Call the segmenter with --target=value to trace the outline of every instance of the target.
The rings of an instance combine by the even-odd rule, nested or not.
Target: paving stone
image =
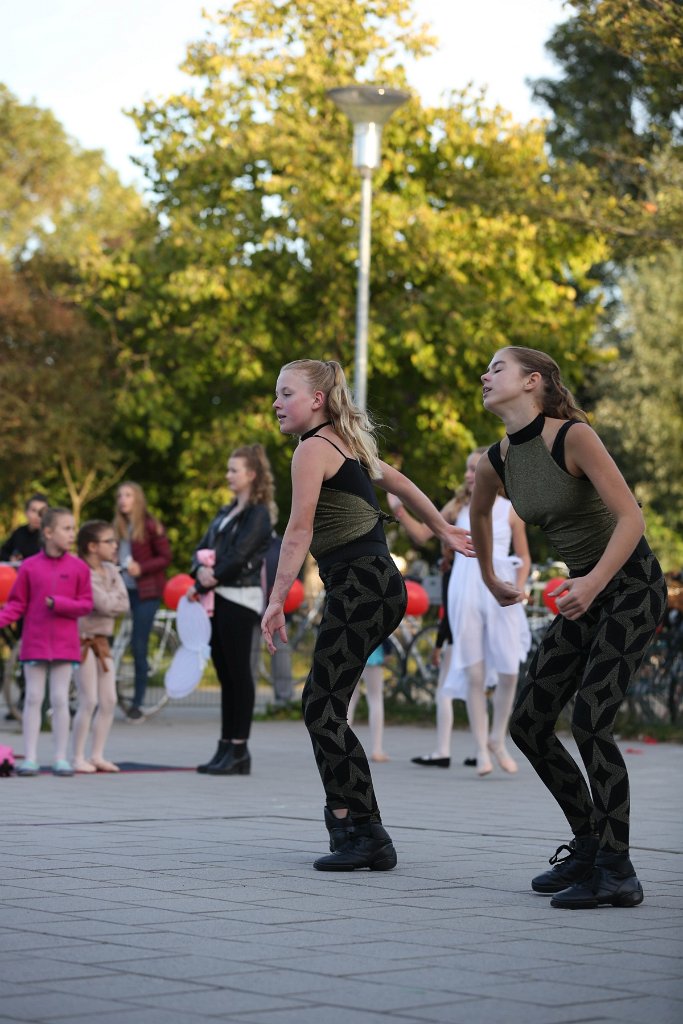
[[[679,782],[683,769],[683,747],[659,744],[631,759],[634,859],[645,887],[646,903],[633,910],[557,912],[529,889],[530,879],[569,836],[565,821],[526,762],[515,777],[480,779],[458,766],[437,776],[415,770],[405,751],[421,750],[430,735],[412,726],[386,730],[393,761],[374,772],[383,818],[400,852],[397,871],[326,875],[312,870],[312,859],[327,849],[319,780],[302,723],[263,722],[254,727],[252,776],[209,780],[192,771],[128,774],[84,780],[7,780],[3,787],[3,890],[0,894],[0,1023],[183,1024],[218,1020],[232,1024],[634,1024],[643,1020],[671,1024],[683,1018],[680,924],[683,902],[683,809]],[[114,758],[155,763],[194,766],[215,744],[215,720],[200,709],[173,707],[133,731],[116,721],[110,742]]]

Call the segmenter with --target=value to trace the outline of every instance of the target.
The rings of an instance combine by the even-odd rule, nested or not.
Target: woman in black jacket
[[[253,630],[263,610],[261,568],[270,539],[274,514],[272,473],[263,445],[254,444],[237,448],[228,459],[226,478],[235,498],[230,504],[221,508],[195,550],[192,569],[198,594],[214,591],[215,599],[212,623],[211,654],[221,688],[222,730],[217,750],[210,762],[198,766],[197,772],[215,775],[249,774],[251,761],[247,745],[253,713],[255,691],[250,662]],[[202,565],[200,553],[204,548],[216,554],[214,566]]]

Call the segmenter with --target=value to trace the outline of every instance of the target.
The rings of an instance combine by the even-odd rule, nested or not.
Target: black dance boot
[[[330,839],[329,846],[331,853],[341,849],[349,841],[354,830],[353,824],[349,815],[343,818],[337,818],[329,807],[325,805],[324,812],[325,825],[328,831]]]
[[[314,861],[314,868],[323,871],[351,871],[362,868],[373,870],[390,870],[396,866],[397,862],[396,852],[389,836],[380,822],[353,825],[353,833],[343,847],[328,855]]]
[[[557,893],[573,885],[591,879],[599,844],[598,835],[587,835],[573,838],[570,843],[561,845],[549,860],[552,869],[532,878],[531,886],[534,891],[541,894],[552,894]],[[567,855],[561,859],[558,855],[563,851],[567,851]]]
[[[635,907],[644,901],[643,890],[627,853],[611,853],[602,851],[596,856],[595,865],[591,878],[586,881],[577,883],[554,895],[551,901],[551,906],[563,909],[593,909],[605,904],[615,907]]]
[[[211,759],[205,763],[197,766],[196,771],[201,774],[206,774],[210,768],[217,764],[225,755],[230,744],[230,741],[220,739],[216,751]]]
[[[251,759],[246,742],[237,744],[230,741],[227,749],[224,755],[218,762],[207,769],[207,774],[214,775],[250,775]]]

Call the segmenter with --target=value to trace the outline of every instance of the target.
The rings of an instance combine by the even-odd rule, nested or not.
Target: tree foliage
[[[658,516],[673,534],[683,534],[683,394],[681,390],[683,375],[683,290],[671,283],[683,281],[683,252],[671,248],[657,257],[637,262],[625,274],[621,282],[623,305],[622,322],[618,324],[619,358],[602,370],[596,389],[598,397],[594,408],[595,424],[610,449],[616,452],[622,469],[644,506]]]
[[[266,442],[279,474],[281,504],[287,505],[288,444],[280,438],[270,407],[278,366],[297,356],[336,358],[348,369],[353,361],[359,182],[350,165],[350,125],[325,95],[328,88],[360,79],[405,87],[404,56],[425,53],[430,39],[410,20],[410,4],[402,0],[363,2],[242,0],[218,15],[207,38],[190,47],[185,67],[193,86],[161,103],[149,102],[134,114],[147,152],[145,167],[158,217],[157,229],[141,231],[133,248],[113,252],[104,287],[97,267],[88,285],[111,332],[125,385],[117,395],[117,411],[144,476],[163,463],[165,496],[177,515],[199,514],[210,486],[221,486],[224,458],[232,445],[253,438]],[[594,356],[590,346],[598,304],[590,269],[607,254],[599,232],[575,225],[575,209],[585,198],[585,172],[549,164],[542,129],[515,125],[503,110],[487,110],[477,97],[454,94],[438,108],[423,108],[415,97],[385,127],[382,168],[374,175],[369,404],[386,427],[383,450],[439,499],[462,475],[464,458],[472,445],[495,437],[498,428],[481,408],[479,376],[495,348],[510,343],[542,346],[558,357],[575,385]]]
[[[80,150],[49,111],[19,102],[5,86],[0,86],[0,395],[3,412],[3,445],[0,456],[4,501],[21,501],[23,490],[37,483],[73,507],[77,519],[84,505],[109,489],[125,464],[125,457],[112,438],[113,396],[118,384],[116,357],[110,350],[108,334],[89,317],[84,298],[84,274],[109,265],[110,254],[142,214],[142,203],[135,192],[122,186],[99,152]]]
[[[577,160],[598,173],[589,186],[588,221],[609,236],[617,260],[651,252],[682,237],[683,220],[658,206],[656,195],[671,190],[674,184],[667,173],[672,163],[659,157],[668,150],[680,161],[683,91],[683,6],[676,0],[579,0],[571,3],[577,14],[556,28],[545,46],[562,70],[559,79],[543,78],[532,83],[535,97],[549,108],[552,118],[546,133],[554,155],[574,164]],[[598,195],[609,202],[597,222],[592,212]]]

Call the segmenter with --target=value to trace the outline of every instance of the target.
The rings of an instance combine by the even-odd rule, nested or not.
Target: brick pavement
[[[633,857],[646,892],[646,903],[634,910],[558,911],[529,890],[529,879],[569,835],[562,817],[526,763],[515,778],[498,771],[483,780],[460,764],[470,748],[466,733],[455,733],[454,765],[449,771],[416,768],[409,757],[430,750],[432,733],[412,726],[389,728],[386,745],[393,761],[373,768],[382,814],[399,851],[399,866],[394,872],[327,875],[313,871],[311,861],[326,849],[321,789],[305,730],[300,722],[259,722],[253,728],[251,777],[207,778],[188,770],[58,778],[0,779],[2,890],[0,908],[0,1024],[67,1022],[109,1024],[182,1024],[217,1021],[263,1024],[587,1024],[644,1021],[669,1024],[683,1020],[681,907],[683,895],[682,746],[623,743],[633,783]],[[117,760],[190,767],[212,754],[216,738],[215,710],[172,707],[138,728],[116,721],[108,752]],[[0,741],[20,748],[20,738],[2,722]],[[41,737],[41,754],[49,762],[49,736]]]

